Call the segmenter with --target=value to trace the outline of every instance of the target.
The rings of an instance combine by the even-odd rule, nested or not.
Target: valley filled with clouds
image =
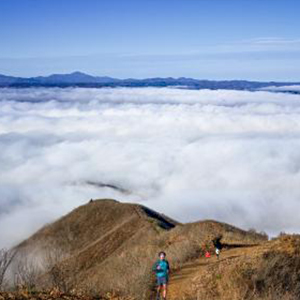
[[[92,198],[114,198],[121,201],[138,202],[164,213],[183,222],[205,219],[214,219],[227,222],[248,229],[252,227],[275,235],[281,231],[300,232],[298,212],[300,208],[300,95],[263,91],[193,90],[169,88],[106,88],[100,89],[68,88],[32,88],[24,89],[2,88],[0,94],[0,247],[14,245],[45,224],[52,221]]]

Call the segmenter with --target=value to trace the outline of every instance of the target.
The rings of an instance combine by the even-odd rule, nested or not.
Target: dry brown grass
[[[213,250],[212,239],[220,235],[227,247],[233,246],[254,245],[262,243],[266,240],[266,236],[252,232],[244,231],[230,225],[213,221],[207,221],[185,224],[180,224],[173,220],[139,205],[119,203],[113,200],[102,200],[93,202],[78,208],[58,221],[43,228],[30,238],[18,246],[18,251],[30,251],[32,255],[46,258],[49,247],[63,253],[60,260],[47,267],[37,284],[38,288],[48,288],[54,285],[51,279],[51,270],[59,269],[64,278],[60,280],[70,290],[79,291],[93,295],[104,295],[107,291],[114,292],[122,296],[133,296],[140,300],[149,299],[154,280],[151,270],[151,266],[157,258],[157,253],[163,249],[166,253],[172,269],[179,270],[184,267],[187,262],[192,262],[203,255],[206,249]],[[219,264],[220,270],[208,269],[205,278],[208,287],[207,291],[216,291],[215,286],[221,286],[218,282],[224,282],[219,278],[215,278],[213,274],[230,272],[231,264]],[[233,281],[231,289],[239,289]],[[232,269],[233,275],[236,270],[236,264]],[[244,284],[240,283],[241,291]],[[218,289],[216,295],[221,295]]]
[[[13,300],[52,300],[56,299],[65,300],[136,300],[131,297],[122,297],[112,293],[106,293],[106,295],[100,296],[94,296],[83,294],[72,294],[62,293],[56,290],[40,292],[34,292],[26,290],[22,290],[15,292],[0,292],[0,300],[8,300],[6,299]]]
[[[296,236],[286,236],[273,242],[267,242],[255,247],[251,247],[231,249],[223,252],[219,261],[215,259],[202,260],[202,265],[198,262],[199,267],[193,270],[190,265],[184,268],[190,267],[191,276],[180,285],[180,271],[177,275],[179,280],[173,288],[171,300],[193,299],[228,300],[270,300],[284,299],[289,300],[300,299],[300,257],[299,252],[300,238]],[[190,282],[190,287],[183,291],[182,287],[185,282]]]

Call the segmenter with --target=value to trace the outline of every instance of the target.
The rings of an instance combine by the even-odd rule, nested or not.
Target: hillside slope
[[[104,199],[91,201],[87,204],[77,208],[70,213],[55,222],[44,227],[28,239],[23,242],[18,246],[19,248],[32,247],[35,245],[44,245],[50,242],[59,245],[62,249],[70,254],[77,253],[87,248],[98,241],[116,231],[121,230],[126,230],[126,228],[130,228],[127,234],[130,235],[134,234],[139,228],[131,225],[136,222],[146,222],[146,224],[152,223],[153,225],[163,229],[167,229],[175,227],[178,223],[177,222],[162,216],[155,212],[142,206],[133,204],[126,204],[110,199]],[[124,236],[125,239],[130,236]]]
[[[122,203],[112,200],[95,200],[76,209],[52,224],[47,225],[17,247],[20,253],[28,253],[35,259],[39,258],[43,266],[47,265],[38,280],[38,285],[43,288],[55,284],[66,290],[78,290],[103,294],[108,291],[114,291],[124,295],[133,295],[139,299],[149,299],[153,285],[153,278],[151,272],[151,266],[157,257],[157,253],[162,250],[166,251],[173,269],[179,269],[188,262],[196,259],[203,255],[206,249],[213,250],[212,240],[221,236],[225,248],[256,245],[264,241],[266,237],[259,234],[247,232],[230,225],[213,221],[204,221],[186,224],[182,224],[141,205]]]
[[[276,300],[278,299],[295,300],[300,298],[300,236],[285,236],[272,241],[265,242],[255,246],[249,246],[227,249],[222,252],[218,260],[214,255],[210,258],[201,257],[191,262],[184,264],[181,269],[172,274],[169,289],[169,300],[179,300],[186,299],[190,300],[203,299],[219,300],[262,299]]]

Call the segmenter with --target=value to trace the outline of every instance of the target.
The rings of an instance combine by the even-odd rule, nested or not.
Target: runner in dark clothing
[[[159,260],[157,260],[153,266],[153,271],[155,272],[157,280],[157,300],[161,299],[160,298],[160,294],[162,288],[163,291],[163,299],[165,300],[166,298],[167,291],[167,287],[169,276],[169,272],[170,270],[168,261],[165,259],[166,255],[165,252],[160,252],[159,255]]]
[[[217,259],[219,259],[221,248],[222,250],[223,246],[221,242],[222,236],[219,236],[217,237],[213,240],[212,241],[215,247],[215,251],[216,253]]]

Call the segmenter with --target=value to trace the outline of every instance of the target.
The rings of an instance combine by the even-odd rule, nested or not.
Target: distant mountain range
[[[118,79],[105,76],[101,77],[97,76],[93,76],[80,72],[74,72],[69,74],[55,74],[48,76],[28,77],[30,78],[17,77],[2,75],[0,73],[0,87],[74,87],[94,87],[98,88],[105,87],[174,87],[192,89],[210,89],[215,90],[219,89],[238,90],[254,90],[263,89],[269,87],[282,87],[300,85],[300,82],[261,82],[257,81],[235,80],[218,81],[210,80],[201,80],[183,77],[177,78],[167,77],[169,78],[159,78],[135,79],[131,78],[127,79]]]

